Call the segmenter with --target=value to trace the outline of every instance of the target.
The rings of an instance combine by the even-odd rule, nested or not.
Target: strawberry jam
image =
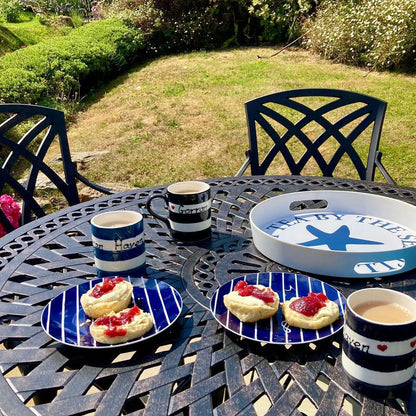
[[[244,297],[248,296],[252,296],[256,298],[261,300],[266,303],[274,303],[274,297],[273,292],[270,288],[266,288],[262,289],[257,287],[253,285],[248,285],[247,281],[239,281],[235,287],[233,291],[237,291],[239,295]]]
[[[104,333],[106,336],[110,337],[123,336],[127,334],[127,329],[121,326],[128,324],[133,320],[135,316],[140,315],[140,310],[137,305],[125,312],[121,312],[118,316],[114,315],[101,317],[95,320],[94,325],[99,326],[108,326]]]
[[[322,293],[312,293],[312,292],[307,295],[309,296],[302,297],[292,302],[289,307],[293,310],[306,316],[310,317],[315,315],[321,308],[326,306],[326,301],[328,300],[327,296]]]
[[[93,290],[90,295],[91,296],[95,298],[99,298],[103,296],[105,294],[112,291],[116,285],[124,280],[122,277],[116,277],[112,279],[108,278],[105,278],[102,284],[99,284],[95,285]]]

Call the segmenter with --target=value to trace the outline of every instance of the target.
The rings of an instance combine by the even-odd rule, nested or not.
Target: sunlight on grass
[[[85,172],[89,178],[103,182],[120,182],[135,186],[147,186],[185,180],[234,175],[243,162],[248,145],[244,102],[258,96],[286,89],[313,87],[338,88],[360,92],[388,101],[388,107],[380,146],[385,166],[401,185],[416,185],[416,174],[411,167],[416,155],[413,143],[416,136],[416,77],[385,73],[368,73],[363,70],[322,60],[303,50],[287,50],[272,58],[273,48],[240,48],[227,51],[199,52],[159,58],[134,68],[127,74],[109,84],[91,98],[84,113],[80,114],[68,131],[72,152],[110,150],[100,163],[91,164]],[[350,169],[347,164],[340,174],[347,177]],[[289,172],[279,170],[273,173],[284,174]],[[375,180],[381,180],[380,174]]]

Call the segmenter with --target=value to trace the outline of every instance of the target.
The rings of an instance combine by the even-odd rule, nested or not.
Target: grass
[[[384,155],[383,160],[386,167],[400,185],[416,186],[416,175],[413,164],[416,159],[415,141],[416,137],[416,77],[387,73],[368,73],[363,70],[322,60],[303,50],[291,49],[271,58],[274,50],[270,48],[241,48],[233,50],[184,54],[159,58],[134,68],[89,98],[85,108],[70,126],[68,133],[72,152],[106,150],[110,152],[96,163],[89,165],[84,173],[96,182],[120,182],[135,188],[184,180],[234,175],[242,164],[248,144],[243,102],[258,96],[280,90],[307,87],[337,88],[357,91],[380,98],[389,103],[380,147]],[[347,166],[341,176],[352,177]],[[272,173],[283,174],[288,172],[280,168]]]

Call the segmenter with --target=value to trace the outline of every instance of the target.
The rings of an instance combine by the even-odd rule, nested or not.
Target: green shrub
[[[26,9],[33,11],[36,14],[41,14],[47,17],[57,15],[71,16],[74,12],[79,14],[85,17],[91,17],[92,1],[90,0],[21,0],[24,5]]]
[[[251,16],[258,18],[263,29],[260,36],[261,40],[272,42],[283,40],[289,40],[298,36],[301,31],[301,23],[303,19],[314,11],[315,7],[319,0],[298,0],[294,1],[286,0],[252,0],[248,9]]]
[[[0,76],[0,88],[1,100],[2,102],[19,103],[35,103],[41,99],[46,92],[46,86],[34,72],[23,69],[15,68],[2,68]]]
[[[276,42],[285,41],[298,34],[301,27],[300,22],[307,14],[312,12],[316,4],[316,0],[162,0],[113,0],[110,4],[103,2],[98,16],[116,16],[131,24],[144,30],[149,36],[149,49],[156,49],[160,52],[193,50],[198,49],[210,49],[221,46],[255,44],[259,42]]]
[[[48,98],[59,101],[78,99],[83,92],[87,91],[99,81],[108,79],[109,74],[116,74],[129,63],[143,47],[142,37],[140,31],[131,29],[118,20],[107,20],[94,22],[73,30],[69,35],[52,39],[14,52],[0,58],[0,101],[5,102],[9,101],[32,103]],[[16,81],[20,76],[22,80],[16,85]]]
[[[20,15],[23,11],[23,6],[20,0],[0,0],[0,16],[7,22],[13,22],[17,21]]]
[[[133,26],[141,29],[146,36],[147,40],[148,51],[158,52],[177,51],[183,51],[202,48],[208,49],[219,45],[212,41],[218,33],[218,25],[208,7],[211,0],[196,0],[192,1],[180,0],[173,2],[169,0],[113,0],[110,5],[104,1],[96,11],[97,15],[102,18],[116,17]]]
[[[388,69],[397,68],[407,69],[414,66],[416,55],[416,2],[412,0],[369,0],[365,1],[349,0],[328,0],[318,12],[315,19],[309,21],[304,28],[308,32],[306,46],[326,58],[333,59],[339,62],[381,69]]]

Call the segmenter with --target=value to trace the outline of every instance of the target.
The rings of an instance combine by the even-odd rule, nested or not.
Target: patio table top
[[[79,204],[29,223],[0,239],[0,303],[2,322],[0,329],[0,411],[6,415],[137,415],[255,415],[276,414],[335,415],[416,414],[416,383],[409,397],[379,401],[362,396],[349,387],[341,365],[342,331],[316,342],[296,345],[277,345],[249,340],[224,329],[214,318],[209,308],[211,297],[222,284],[238,276],[262,272],[295,272],[289,268],[268,259],[253,246],[249,217],[251,209],[265,199],[287,192],[338,189],[384,195],[416,205],[416,189],[364,181],[316,177],[284,176],[248,176],[205,180],[211,185],[213,194],[212,215],[212,238],[196,243],[182,243],[172,239],[165,224],[150,216],[146,209],[146,201],[152,195],[163,192],[165,186],[135,189]],[[139,210],[145,217],[146,272],[143,277],[168,283],[180,293],[184,304],[179,318],[163,333],[142,342],[110,349],[88,349],[69,346],[51,339],[40,325],[42,311],[49,301],[67,289],[95,278],[90,222],[93,216],[103,211],[118,209]],[[356,289],[380,285],[416,296],[416,270],[405,273],[386,277],[355,279],[314,276],[333,286],[346,297]]]

